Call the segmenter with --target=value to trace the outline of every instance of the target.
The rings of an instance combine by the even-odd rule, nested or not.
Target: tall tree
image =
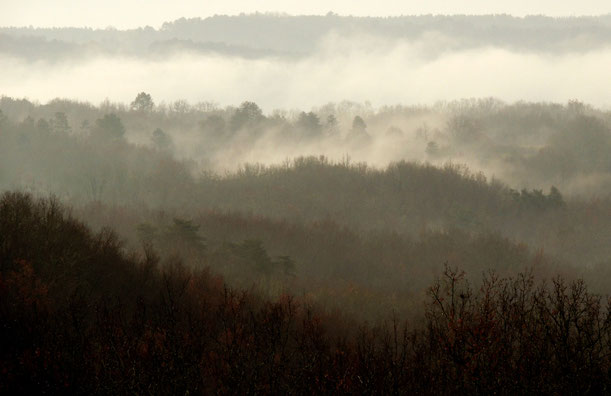
[[[264,118],[262,111],[258,105],[253,102],[245,101],[247,102],[243,102],[233,115],[230,121],[230,126],[233,131],[236,131],[244,127],[252,126],[263,120]]]
[[[140,92],[135,99],[131,104],[131,109],[142,112],[148,112],[152,111],[154,107],[154,103],[150,94],[144,92]]]

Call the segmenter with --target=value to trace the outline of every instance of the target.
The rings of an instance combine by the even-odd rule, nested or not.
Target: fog
[[[611,46],[583,52],[565,50],[551,53],[510,49],[490,45],[466,46],[461,40],[439,33],[429,32],[416,39],[397,39],[365,34],[342,35],[332,32],[323,37],[309,53],[300,56],[264,55],[253,57],[223,54],[216,51],[199,51],[182,47],[137,54],[109,54],[100,50],[84,50],[81,57],[75,55],[53,59],[26,60],[13,56],[0,57],[0,80],[1,94],[11,97],[23,97],[43,103],[59,98],[94,103],[130,103],[137,92],[149,92],[161,110],[171,108],[178,102],[186,105],[202,103],[213,109],[231,108],[247,100],[257,103],[267,116],[296,120],[300,112],[313,110],[323,123],[329,113],[338,116],[341,139],[323,137],[313,140],[281,140],[282,128],[270,124],[254,139],[247,134],[233,136],[230,141],[211,150],[197,123],[208,117],[204,113],[197,121],[164,127],[172,135],[174,156],[182,160],[197,161],[196,171],[211,169],[217,172],[234,171],[246,163],[277,164],[289,159],[305,155],[324,155],[336,161],[346,157],[382,168],[392,161],[406,160],[425,161],[441,164],[450,161],[467,165],[472,169],[519,187],[545,188],[554,183],[570,194],[607,191],[610,184],[605,172],[566,179],[533,176],[513,169],[499,155],[492,155],[489,148],[474,150],[451,150],[437,156],[426,155],[426,146],[431,141],[451,147],[453,143],[447,125],[455,113],[443,109],[446,104],[466,98],[494,98],[505,103],[564,103],[575,98],[605,112],[611,104],[608,92],[608,66],[611,62]],[[365,116],[372,139],[365,144],[344,140],[356,115]],[[136,144],[151,145],[150,132],[136,124],[128,126],[126,138]],[[386,107],[396,105],[436,109],[419,115],[389,116]],[[533,150],[546,143],[544,137],[537,142],[511,142]],[[400,136],[386,133],[392,127],[400,129]],[[421,137],[422,127],[429,128],[430,136]],[[377,121],[370,120],[377,114]]]
[[[365,17],[264,14],[187,18],[131,29],[0,27],[0,371],[10,373],[0,383],[0,394],[78,393],[234,394],[405,394],[604,394],[611,386],[611,304],[603,305],[611,287],[611,104],[609,78],[611,59],[611,15],[572,18],[454,15],[373,17],[372,5],[349,7]],[[164,7],[157,1],[137,15],[130,15],[135,3],[122,5],[120,19],[76,7],[71,12],[95,19],[128,25]],[[164,17],[178,17],[187,9],[176,6]],[[570,8],[555,6],[554,15]]]
[[[194,103],[201,101],[214,101],[222,105],[234,105],[244,100],[256,101],[268,114],[274,109],[307,109],[327,103],[348,100],[371,103],[376,106],[400,104],[429,104],[469,97],[494,97],[510,102],[521,100],[563,102],[575,98],[606,109],[611,103],[606,82],[611,61],[611,48],[584,53],[540,54],[514,52],[493,47],[463,50],[448,50],[449,37],[434,35],[418,41],[389,41],[369,36],[343,37],[327,35],[314,53],[303,58],[269,57],[251,59],[215,54],[175,53],[154,59],[149,57],[115,56],[89,54],[57,62],[33,61],[28,62],[8,56],[0,57],[0,94],[45,102],[57,97],[98,103],[106,99],[127,103],[133,99],[134,92],[147,91],[155,97],[169,102],[181,99]]]

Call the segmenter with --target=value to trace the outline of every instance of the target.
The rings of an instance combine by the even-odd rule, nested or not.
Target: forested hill
[[[363,17],[341,16],[330,13],[325,16],[297,16],[262,14],[182,19],[165,23],[158,29],[149,26],[130,30],[78,28],[52,28],[8,27],[0,28],[0,52],[18,57],[33,58],[60,58],[69,55],[82,55],[84,51],[140,55],[186,49],[193,52],[213,52],[250,57],[307,55],[319,48],[322,40],[332,34],[339,36],[374,36],[389,40],[425,41],[439,51],[493,46],[510,50],[557,53],[590,51],[608,46],[611,41],[611,16],[555,18],[541,16],[515,17],[504,15],[472,16],[437,16]]]
[[[95,233],[73,218],[55,200],[35,200],[26,194],[11,193],[0,195],[0,370],[3,374],[0,389],[1,394],[141,394],[148,393],[171,394],[250,394],[495,394],[499,393],[554,394],[606,394],[609,387],[611,318],[600,297],[591,293],[582,281],[572,282],[557,276],[549,286],[536,281],[528,271],[509,278],[486,277],[480,290],[470,287],[461,272],[447,268],[440,279],[432,283],[429,295],[423,300],[421,320],[404,322],[401,316],[375,326],[353,320],[340,312],[328,313],[304,299],[286,294],[269,300],[252,291],[229,288],[223,279],[205,270],[188,268],[176,261],[161,261],[151,249],[144,255],[126,255],[113,232]],[[252,242],[232,247],[237,257],[225,254],[219,261],[247,265],[253,258]],[[329,300],[344,299],[341,283],[337,282]],[[388,301],[366,293],[364,299],[377,301],[380,309],[388,308]]]
[[[438,153],[430,150],[436,143],[402,138],[403,132],[394,132],[387,142],[405,150],[426,146],[429,158],[443,157],[443,150],[476,151],[483,157],[500,158],[520,172],[542,175],[535,188],[496,181],[457,165],[428,165],[421,162],[398,161],[379,167],[324,157],[303,156],[277,165],[245,165],[239,170],[223,173],[198,166],[195,158],[236,161],[245,153],[221,150],[225,147],[274,147],[276,151],[315,141],[363,150],[372,145],[376,136],[386,136],[383,128],[374,125],[389,114],[366,117],[370,126],[367,133],[358,127],[363,120],[357,116],[350,131],[323,127],[315,113],[302,113],[296,120],[266,117],[256,105],[248,102],[239,107],[207,112],[187,108],[181,113],[114,107],[101,107],[64,101],[55,101],[43,106],[5,98],[0,102],[0,190],[19,189],[43,195],[53,193],[77,205],[94,201],[119,206],[176,211],[177,216],[188,218],[203,211],[241,212],[293,222],[330,220],[357,230],[386,230],[414,236],[425,230],[445,230],[456,228],[475,233],[494,231],[570,261],[594,264],[609,261],[611,247],[606,236],[611,228],[611,201],[608,197],[609,159],[606,154],[611,143],[606,114],[572,107],[513,106],[481,118],[461,117],[450,123],[445,141],[440,132]],[[563,187],[572,179],[587,179],[596,185],[591,197],[570,196]],[[200,152],[200,156],[181,161],[173,152],[181,145]],[[523,148],[537,138],[546,145],[533,148],[534,158]],[[566,183],[552,188],[551,178],[558,171]],[[557,124],[568,126],[556,129],[538,127]],[[492,119],[497,128],[487,131]],[[262,151],[258,157],[265,159],[268,151]]]

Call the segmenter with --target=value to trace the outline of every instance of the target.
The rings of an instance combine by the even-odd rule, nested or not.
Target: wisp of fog
[[[338,102],[347,99],[360,102],[369,101],[377,106],[399,104],[428,104],[468,97],[494,97],[510,102],[519,100],[565,102],[573,97],[605,109],[610,103],[606,81],[611,60],[611,48],[582,53],[566,52],[558,54],[527,52],[494,47],[460,49],[449,37],[438,34],[425,35],[417,40],[390,40],[368,35],[341,36],[331,33],[318,43],[317,50],[303,57],[269,56],[251,59],[215,53],[197,53],[188,50],[172,52],[169,56],[133,56],[84,53],[82,57],[73,57],[56,62],[42,60],[26,61],[9,56],[0,57],[2,95],[27,98],[44,102],[59,97],[96,102],[105,100],[129,102],[135,93],[143,90],[167,101],[183,99],[193,103],[210,99],[222,105],[232,105],[247,100],[256,101],[267,113],[277,108],[293,108],[306,109],[329,102]]]

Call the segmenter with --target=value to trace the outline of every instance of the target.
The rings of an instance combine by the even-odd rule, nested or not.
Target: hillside
[[[547,393],[604,393],[608,386],[610,322],[608,308],[580,282],[568,283],[557,277],[551,286],[536,286],[528,273],[501,280],[493,275],[483,281],[481,290],[471,289],[462,274],[448,268],[429,290],[423,325],[403,324],[396,319],[377,326],[357,326],[339,312],[329,316],[288,295],[270,302],[251,293],[228,289],[221,279],[201,270],[189,270],[174,261],[161,264],[150,249],[145,257],[126,256],[112,232],[93,233],[52,200],[34,200],[25,194],[11,193],[0,197],[0,368],[4,374],[0,389],[4,393],[39,393],[43,392],[98,393],[159,392],[210,393],[254,392],[268,394],[402,392],[433,394],[456,392],[473,394],[512,391]]]
[[[196,53],[214,53],[229,54],[241,57],[264,57],[275,56],[302,57],[317,51],[324,40],[330,36],[348,37],[373,36],[389,41],[427,41],[434,45],[432,54],[440,54],[444,51],[480,48],[492,46],[513,50],[555,54],[592,51],[607,46],[611,37],[611,20],[610,16],[559,18],[532,16],[521,18],[504,15],[470,16],[464,15],[445,16],[441,15],[401,16],[384,18],[340,16],[330,13],[326,16],[296,16],[273,14],[259,14],[232,16],[219,15],[206,18],[183,18],[165,23],[158,29],[149,26],[131,30],[74,28],[42,28],[8,27],[0,28],[0,51],[5,54],[28,59],[76,59],[84,54],[127,54],[148,57],[181,50],[187,50]]]

